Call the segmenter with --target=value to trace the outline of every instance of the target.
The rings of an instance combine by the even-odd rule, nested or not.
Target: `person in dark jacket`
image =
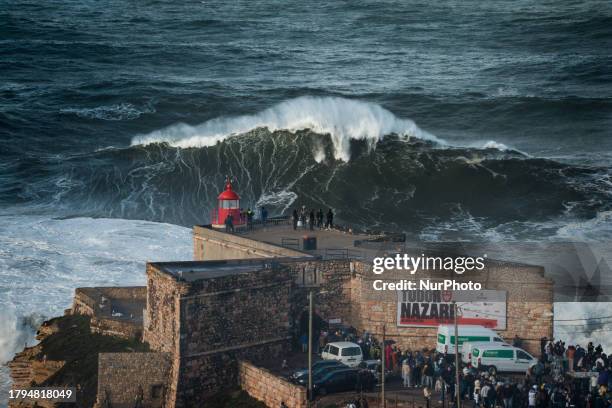
[[[309,226],[310,230],[314,230],[315,222],[315,215],[314,210],[311,210],[309,213]]]
[[[292,214],[293,228],[295,231],[297,228],[299,218],[298,214],[297,209],[294,209]]]
[[[327,214],[326,219],[326,228],[331,229],[333,228],[333,221],[334,215],[331,208],[330,208]]]
[[[233,218],[232,214],[228,214],[225,220],[225,231],[228,232],[234,232],[234,227]]]
[[[323,228],[323,224],[324,216],[322,209],[319,209],[317,213],[317,228],[321,229]]]

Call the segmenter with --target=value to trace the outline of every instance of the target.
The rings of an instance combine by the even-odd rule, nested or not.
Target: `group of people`
[[[400,346],[389,342],[383,346],[368,332],[358,336],[356,330],[350,328],[331,331],[322,331],[319,346],[323,347],[326,342],[342,340],[354,342],[361,346],[364,360],[384,358],[388,376],[399,376],[405,388],[421,387],[429,407],[434,392],[438,392],[440,404],[443,397],[451,407],[455,405],[458,391],[464,405],[476,408],[612,408],[612,396],[609,391],[612,384],[612,356],[608,357],[601,346],[590,343],[585,347],[578,345],[565,345],[564,341],[542,338],[540,344],[541,358],[522,375],[506,376],[483,369],[477,370],[469,364],[460,368],[459,385],[456,387],[456,372],[453,358],[433,350],[402,350]],[[522,344],[521,339],[515,337],[512,343],[519,348]]]
[[[226,232],[235,232],[234,226],[236,221],[240,221],[240,223],[246,221],[247,229],[252,230],[254,227],[255,212],[250,207],[245,210],[241,208],[239,214],[240,220],[235,220],[232,212],[229,212],[225,218],[224,223]],[[260,209],[259,219],[263,227],[266,225],[268,217],[268,211],[263,205]]]
[[[292,215],[293,229],[296,230],[299,228],[314,230],[315,228],[322,229],[330,229],[334,228],[334,214],[331,208],[324,214],[322,208],[315,212],[314,208],[308,211],[304,205],[300,210],[294,209]],[[255,212],[249,208],[245,210],[241,208],[238,215],[240,219],[236,220],[234,215],[231,211],[225,216],[224,223],[226,232],[234,232],[237,221],[241,224],[246,221],[247,228],[251,231],[254,227]],[[268,211],[263,205],[260,209],[259,218],[261,225],[265,227],[268,217]]]
[[[296,230],[299,228],[314,230],[315,228],[321,229],[325,228],[331,230],[334,226],[334,214],[331,207],[325,215],[324,214],[322,208],[315,212],[314,209],[307,210],[304,205],[300,210],[294,209],[292,213],[293,229]]]

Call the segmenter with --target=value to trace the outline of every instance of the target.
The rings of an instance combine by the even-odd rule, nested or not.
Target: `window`
[[[533,360],[532,359],[532,357],[525,352],[521,351],[522,350],[517,350],[517,359]]]
[[[220,200],[219,203],[219,207],[222,208],[227,209],[234,208],[238,208],[238,200]]]
[[[500,358],[513,358],[514,356],[514,352],[513,350],[509,350],[505,349],[507,350],[487,350],[483,352],[483,357]]]
[[[331,344],[328,352],[333,355],[338,356],[339,354],[339,348],[335,346],[332,345]]]
[[[361,349],[358,347],[348,347],[350,348],[346,348],[342,349],[342,356],[356,356],[361,355]]]
[[[496,342],[504,342],[501,338],[497,337],[494,337],[493,341]]]

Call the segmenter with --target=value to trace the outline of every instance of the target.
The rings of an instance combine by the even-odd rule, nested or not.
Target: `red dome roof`
[[[218,200],[239,200],[239,196],[232,190],[232,186],[230,181],[228,179],[225,186],[225,190],[218,196]]]

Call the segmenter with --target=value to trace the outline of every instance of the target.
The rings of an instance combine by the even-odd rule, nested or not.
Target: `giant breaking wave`
[[[243,134],[258,128],[266,128],[271,131],[283,130],[292,132],[308,129],[319,134],[330,134],[333,145],[335,158],[345,161],[350,160],[350,140],[366,140],[372,147],[386,135],[395,134],[405,137],[415,137],[440,143],[444,142],[418,127],[412,120],[399,118],[389,111],[377,104],[337,97],[316,97],[304,96],[280,103],[257,114],[232,117],[215,118],[197,126],[178,124],[148,134],[135,137],[132,141],[132,145],[146,145],[154,143],[167,143],[172,146],[185,148],[211,146],[231,136]]]

